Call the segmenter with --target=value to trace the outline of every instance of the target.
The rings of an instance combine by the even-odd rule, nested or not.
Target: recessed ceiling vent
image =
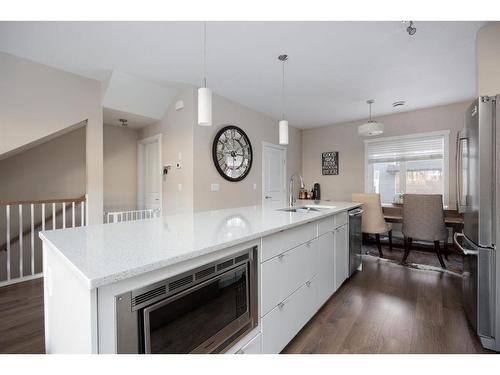
[[[394,108],[402,106],[403,106],[407,103],[403,100],[399,100],[401,101],[397,101],[393,103],[392,104],[392,105]]]

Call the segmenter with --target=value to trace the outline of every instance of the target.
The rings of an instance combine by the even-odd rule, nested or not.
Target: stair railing
[[[70,198],[39,200],[11,201],[0,201],[0,285],[2,286],[24,281],[42,276],[42,245],[38,235],[39,231],[58,229],[80,226],[85,226],[87,222],[87,197],[85,195],[75,198]],[[1,220],[2,215],[5,220]]]

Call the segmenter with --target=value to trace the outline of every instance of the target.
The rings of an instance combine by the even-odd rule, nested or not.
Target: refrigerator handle
[[[460,132],[458,132],[456,142],[456,203],[457,211],[461,210],[460,209],[461,191],[462,178],[460,174],[462,169],[461,162],[462,158],[460,144]]]
[[[479,252],[476,250],[467,249],[463,248],[461,244],[459,243],[457,238],[460,237],[464,237],[464,234],[455,232],[453,237],[454,243],[461,251],[463,254],[464,255],[478,255]]]

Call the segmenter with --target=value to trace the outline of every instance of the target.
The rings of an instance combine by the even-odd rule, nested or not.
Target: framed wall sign
[[[322,154],[322,175],[338,175],[339,173],[339,167],[338,152],[325,152],[323,153]]]

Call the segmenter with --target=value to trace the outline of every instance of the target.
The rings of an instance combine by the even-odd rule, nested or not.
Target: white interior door
[[[161,209],[161,148],[160,144],[161,138],[153,138],[139,141],[139,171],[138,175],[139,181],[139,209]]]
[[[286,174],[286,148],[280,146],[268,144],[263,144],[263,187],[262,191],[263,197],[263,205],[272,202],[285,202],[286,192],[285,182]]]

